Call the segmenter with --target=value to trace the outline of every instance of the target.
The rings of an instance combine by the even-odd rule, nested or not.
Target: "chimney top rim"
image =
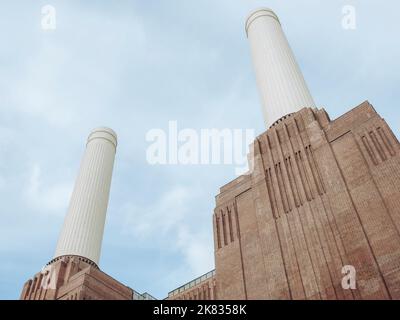
[[[114,137],[117,141],[117,136],[116,132],[112,129],[108,127],[104,126],[99,126],[92,130],[89,135],[90,136],[95,133],[98,132],[104,132],[108,133]]]
[[[245,26],[246,35],[248,36],[248,31],[251,24],[254,20],[260,17],[265,16],[263,17],[267,16],[273,18],[280,24],[279,18],[278,17],[273,10],[267,7],[259,7],[259,8],[252,10],[248,15],[246,19]]]
[[[87,144],[91,141],[98,138],[103,138],[111,142],[115,147],[116,149],[118,142],[117,135],[114,130],[108,127],[101,126],[96,128],[91,131],[87,139]]]

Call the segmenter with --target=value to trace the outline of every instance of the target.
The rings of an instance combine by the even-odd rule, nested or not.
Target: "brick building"
[[[170,292],[167,299],[176,300],[253,299],[400,299],[400,145],[393,132],[368,101],[332,121],[324,110],[316,107],[280,25],[278,17],[270,9],[260,9],[253,12],[246,21],[246,32],[250,42],[267,130],[256,138],[251,147],[250,171],[223,186],[216,198],[216,206],[213,217],[216,269]],[[98,128],[91,134],[54,258],[45,269],[24,285],[20,299],[153,299],[149,294],[141,295],[102,272],[97,266],[99,257],[113,163],[116,146],[116,135],[111,129]],[[355,271],[355,289],[347,289],[343,285],[343,269],[350,265]],[[81,197],[83,190],[89,197]]]
[[[324,110],[306,108],[285,118],[254,140],[254,169],[250,174],[239,177],[223,187],[216,199],[216,207],[214,215],[214,230],[217,290],[219,298],[229,299],[400,299],[400,293],[400,182],[400,170],[399,143],[387,124],[367,101],[332,122]],[[355,266],[357,290],[343,290],[342,285],[342,268],[346,265]]]
[[[316,107],[275,13],[265,8],[251,12],[246,22],[246,32],[249,39],[267,130],[256,138],[252,146],[250,172],[223,186],[216,198],[216,206],[213,218],[214,228],[216,297],[220,299],[400,299],[400,171],[399,142],[387,124],[367,101],[332,122],[325,110]],[[355,271],[355,290],[341,285],[348,265]],[[189,288],[180,292],[175,298],[188,299]]]

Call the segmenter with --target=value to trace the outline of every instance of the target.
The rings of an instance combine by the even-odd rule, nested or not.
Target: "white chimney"
[[[304,107],[315,107],[315,104],[306,84],[303,76],[288,42],[282,29],[278,18],[272,10],[265,8],[261,8],[256,10],[249,15],[246,22],[246,32],[250,43],[253,62],[256,74],[258,88],[261,96],[264,119],[267,129],[276,121],[284,116],[298,111]]]
[[[72,195],[69,208],[64,223],[58,242],[55,254],[55,258],[67,255],[74,255],[83,257],[89,259],[97,265],[99,261],[109,195],[114,161],[117,143],[117,137],[114,131],[108,128],[101,127],[92,131],[88,138],[86,148]]]

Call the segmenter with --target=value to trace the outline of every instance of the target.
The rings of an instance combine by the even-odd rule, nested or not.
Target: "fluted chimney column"
[[[89,259],[97,265],[99,261],[107,208],[108,204],[113,167],[117,143],[117,137],[114,131],[108,128],[101,127],[92,131],[88,138],[85,152],[81,163],[79,172],[71,198],[69,207],[58,242],[55,254],[55,259],[61,256],[76,255]]]
[[[315,104],[307,86],[303,76],[281,26],[278,18],[272,10],[265,8],[261,8],[256,10],[250,14],[246,22],[246,32],[250,43],[253,63],[255,70],[258,88],[261,96],[263,113],[266,126],[268,128],[276,121],[284,116],[297,111],[304,107],[315,107]]]

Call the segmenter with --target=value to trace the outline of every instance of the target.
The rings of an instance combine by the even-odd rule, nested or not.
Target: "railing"
[[[215,277],[215,270],[213,270],[209,272],[187,283],[168,293],[168,297],[171,297],[175,295],[185,291],[213,277],[214,275]]]

